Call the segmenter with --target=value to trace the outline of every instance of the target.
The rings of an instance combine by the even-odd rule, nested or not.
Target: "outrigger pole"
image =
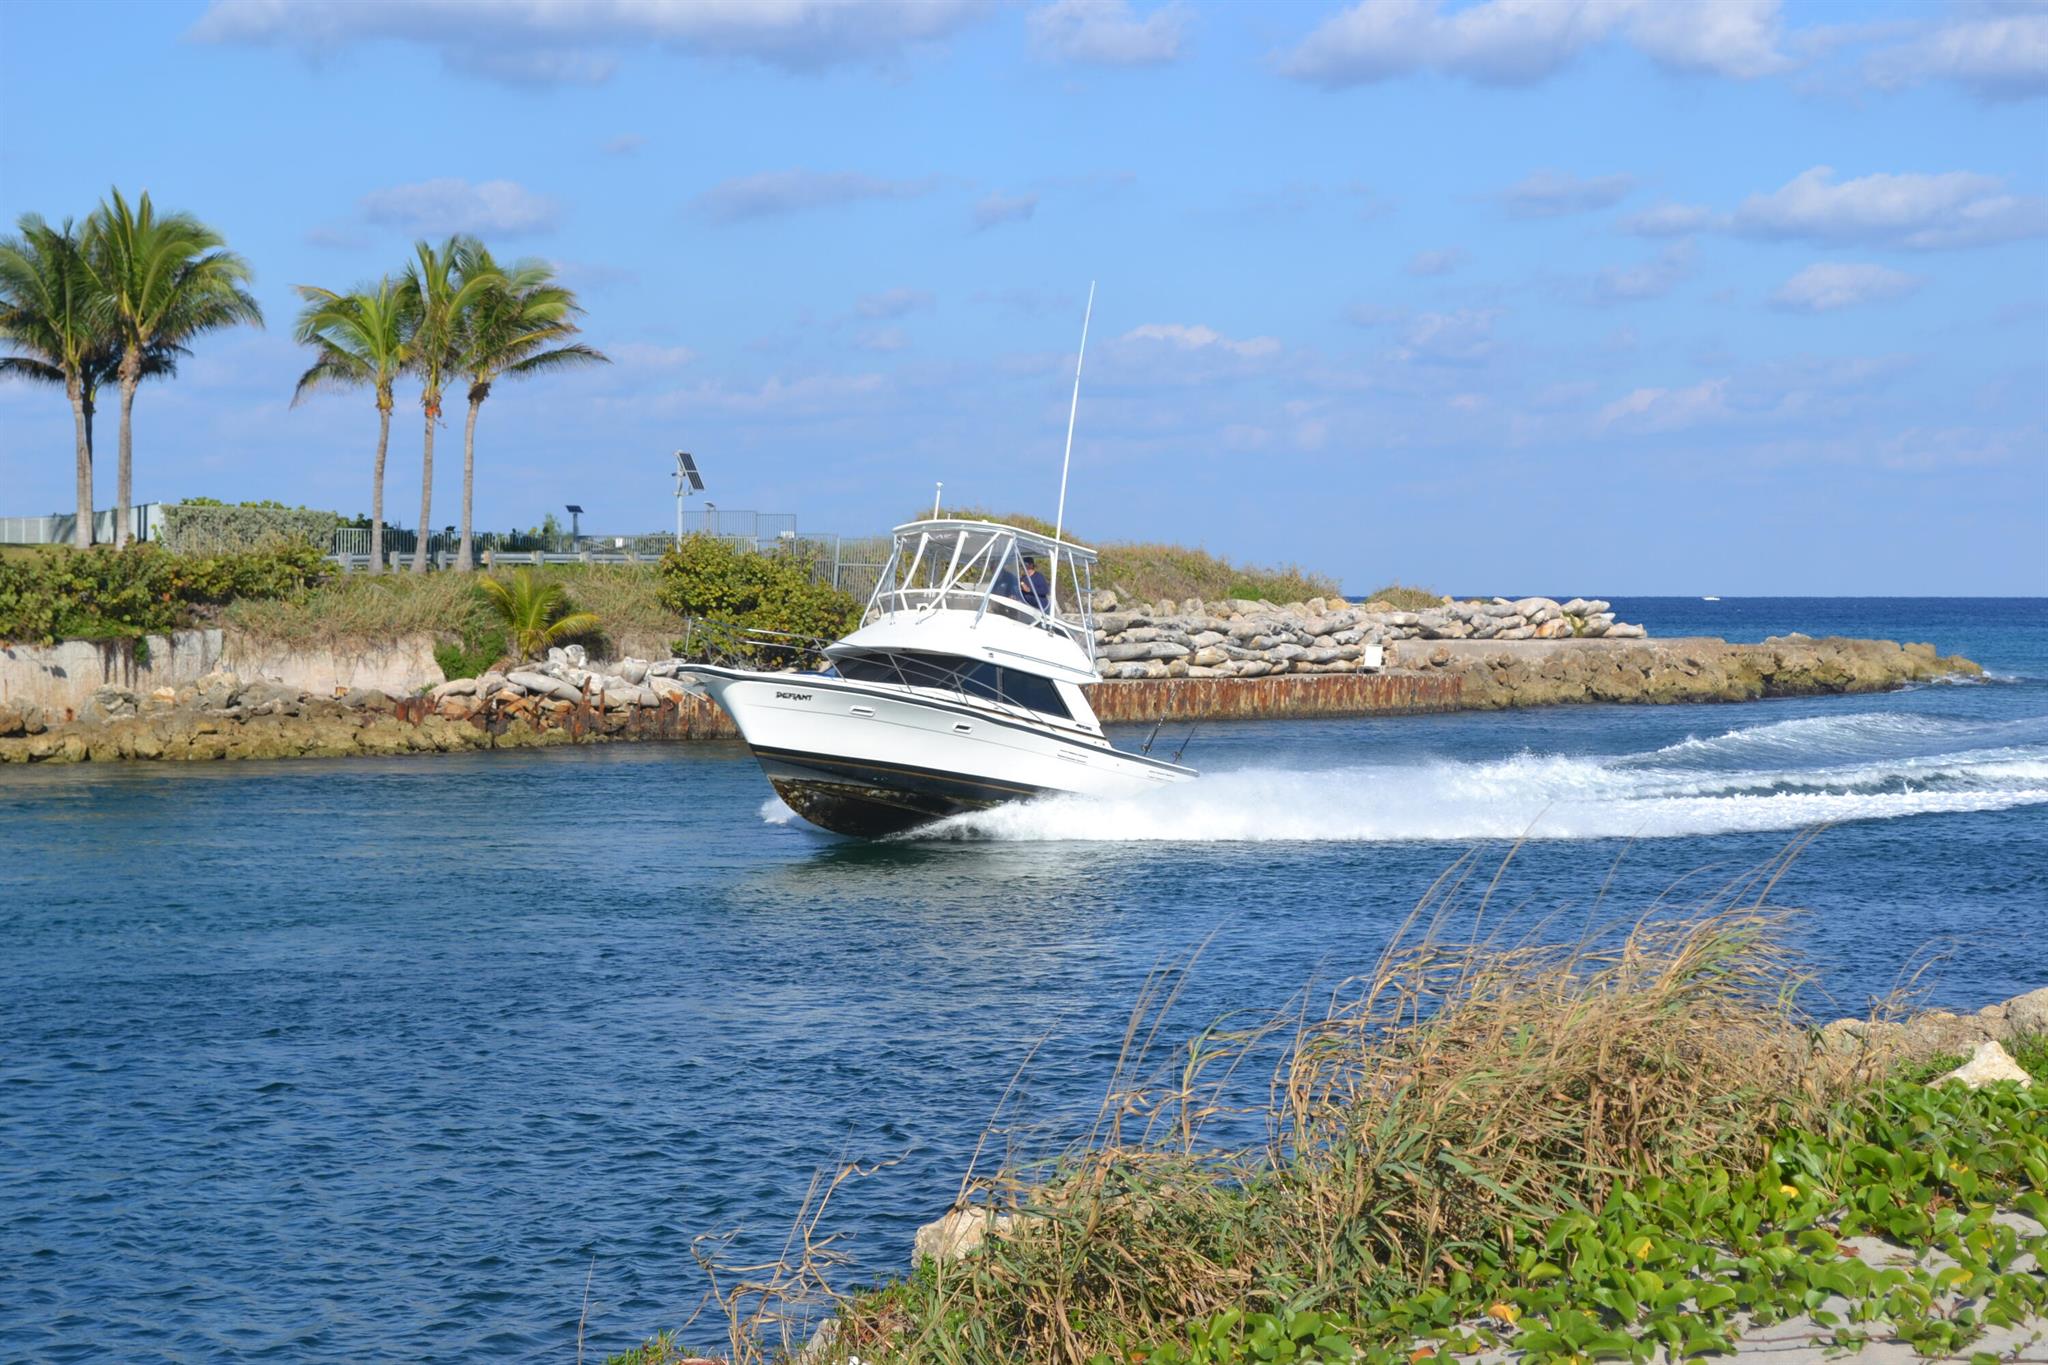
[[[1063,532],[1064,509],[1082,368],[1096,282],[1091,281],[1084,317],[1084,322],[1077,362],[1061,478],[1056,518],[1055,538],[1051,583],[1051,596],[1056,600],[1060,556],[1057,543],[1061,540]]]

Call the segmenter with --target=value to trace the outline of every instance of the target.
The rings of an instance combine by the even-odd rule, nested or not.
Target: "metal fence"
[[[77,524],[76,513],[34,517],[0,517],[0,544],[19,545],[69,544],[74,540]],[[163,526],[162,504],[146,503],[130,507],[130,534],[134,540],[153,540],[160,537]],[[92,540],[96,544],[111,544],[116,539],[117,509],[107,509],[94,512]]]
[[[857,537],[798,532],[796,514],[703,508],[687,511],[682,527],[685,535],[709,534],[763,551],[803,556],[815,580],[866,599],[886,564],[891,544],[889,535]],[[472,537],[478,566],[601,563],[623,564],[652,563],[675,544],[673,531],[540,536],[481,531]],[[60,514],[42,517],[0,517],[0,544],[62,544],[71,542],[76,516]],[[339,527],[334,532],[329,556],[344,573],[369,570],[371,533],[368,527]],[[418,544],[418,531],[386,524],[382,539],[386,562],[395,571],[409,570]],[[427,537],[428,563],[435,570],[454,567],[460,535],[438,530]],[[148,503],[131,508],[135,539],[159,540],[164,524],[162,504]],[[95,543],[112,543],[116,513],[111,510],[95,513]]]

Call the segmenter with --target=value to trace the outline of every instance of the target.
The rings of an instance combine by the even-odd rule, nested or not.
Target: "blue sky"
[[[223,0],[123,5],[17,0],[0,18],[0,214],[84,215],[111,184],[199,214],[251,261],[270,326],[207,339],[178,379],[137,400],[137,496],[259,498],[365,511],[375,415],[364,394],[287,405],[304,357],[289,341],[295,282],[342,287],[400,268],[413,238],[476,230],[503,256],[544,256],[584,296],[588,336],[616,365],[497,390],[479,423],[478,521],[523,527],[573,501],[601,531],[671,525],[667,453],[693,449],[720,507],[794,512],[805,529],[864,534],[910,514],[943,478],[949,500],[1051,514],[1084,293],[1098,281],[1068,515],[1085,537],[1192,541],[1236,557],[1322,567],[1359,591],[1396,577],[1463,592],[2043,593],[2048,575],[2048,5],[1633,0],[1216,4],[585,0]],[[0,513],[58,511],[71,500],[70,414],[56,392],[0,384]],[[386,506],[410,525],[419,501],[419,409],[402,394]],[[435,522],[456,516],[460,416],[438,441]]]

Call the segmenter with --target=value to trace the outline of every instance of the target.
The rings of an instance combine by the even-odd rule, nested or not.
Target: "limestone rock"
[[[1959,1082],[1974,1090],[1999,1081],[2013,1080],[2028,1088],[2032,1078],[2006,1051],[1999,1042],[1992,1040],[1979,1044],[1970,1061],[1939,1078],[1934,1084]]]
[[[992,1235],[1000,1236],[1011,1230],[1018,1221],[1014,1215],[984,1208],[955,1209],[940,1218],[919,1228],[914,1237],[913,1252],[913,1268],[928,1259],[940,1264],[960,1259],[976,1250]]]
[[[1630,638],[1637,639],[1646,638],[1647,633],[1644,627],[1638,624],[1622,623],[1615,623],[1607,627],[1604,634],[1607,638]]]
[[[1186,645],[1165,641],[1148,641],[1144,642],[1109,645],[1101,653],[1101,657],[1119,663],[1182,658],[1191,652]]]
[[[2048,1035],[2048,988],[2041,988],[2007,1001],[2005,1017],[2010,1037],[2021,1038]]]
[[[430,690],[429,696],[437,701],[453,696],[475,696],[479,690],[477,678],[449,680]]]
[[[512,671],[507,677],[508,682],[536,696],[554,698],[571,702],[581,700],[580,691],[564,682],[547,674],[531,670],[521,669]]]

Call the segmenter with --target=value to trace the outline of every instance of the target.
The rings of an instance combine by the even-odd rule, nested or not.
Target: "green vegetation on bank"
[[[1241,599],[1289,603],[1342,595],[1336,580],[1292,565],[1269,567],[1236,565],[1201,548],[1151,543],[1093,542],[1070,526],[1064,538],[1096,549],[1099,556],[1094,575],[1096,588],[1111,588],[1128,600]],[[942,516],[991,520],[1023,527],[1049,537],[1055,531],[1051,522],[1033,516],[993,512],[980,508],[946,508]]]
[[[1305,995],[1270,1021],[1226,1019],[1167,1055],[1147,1055],[1176,983],[1158,979],[1131,1018],[1117,1084],[1089,1139],[1059,1159],[976,1182],[978,1198],[1017,1216],[970,1255],[828,1303],[837,1327],[819,1361],[943,1362],[947,1365],[1243,1365],[1271,1361],[1364,1361],[1392,1365],[1507,1349],[1537,1361],[1646,1360],[1725,1352],[1740,1329],[1806,1315],[1819,1335],[1848,1350],[1883,1330],[1930,1354],[1966,1354],[1980,1331],[2048,1316],[2048,1282],[2022,1258],[2048,1259],[2048,1241],[1993,1217],[2014,1210],[2048,1222],[2048,1088],[1924,1086],[1927,1072],[1828,1050],[1796,1007],[1786,916],[1762,907],[1770,868],[1681,917],[1659,916],[1558,949],[1512,942],[1494,922],[1459,944],[1439,933],[1449,914],[1431,906],[1436,928],[1396,944],[1370,974],[1340,986],[1322,1018],[1304,1014]],[[727,1301],[734,1361],[785,1360],[795,1342],[764,1338],[764,1329],[804,1305],[830,1267],[829,1254],[750,1275],[751,1296]],[[1857,1255],[1862,1235],[1946,1256],[1900,1264]],[[1268,1087],[1231,1077],[1285,1038]],[[617,1358],[638,1365],[679,1359],[672,1337]],[[2022,1065],[2048,1075],[2048,1037],[2017,1046]],[[1219,1131],[1270,1133],[1264,1143],[1211,1139]],[[1445,884],[1481,880],[1468,861]]]
[[[1405,585],[1395,582],[1368,595],[1364,600],[1368,603],[1383,603],[1394,610],[1409,611],[1418,611],[1441,605],[1445,600],[1443,596],[1428,589]]]
[[[179,555],[145,544],[119,551],[103,546],[81,551],[56,547],[0,560],[0,641],[43,644],[63,639],[124,639],[190,626],[231,604],[264,604],[279,610],[304,609],[333,568],[316,550],[301,544],[254,551],[208,555]]]
[[[816,659],[818,641],[831,641],[851,631],[858,622],[863,603],[849,594],[815,580],[811,559],[802,546],[764,554],[711,536],[692,535],[661,559],[659,600],[673,612],[691,621],[692,628],[673,643],[676,654],[690,658]],[[768,638],[749,632],[774,632]]]

